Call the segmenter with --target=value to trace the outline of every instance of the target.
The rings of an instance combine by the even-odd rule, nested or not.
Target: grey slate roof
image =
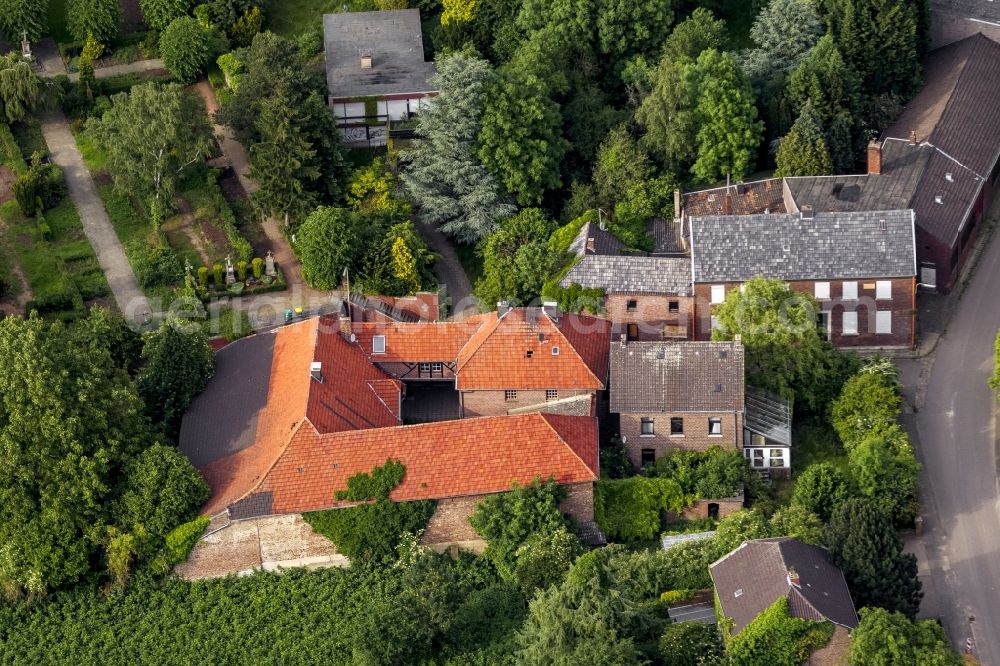
[[[796,214],[704,217],[691,219],[694,278],[695,283],[743,282],[759,275],[786,280],[856,279],[882,277],[910,277],[916,274],[913,214],[910,210],[817,213],[810,220]]]
[[[744,347],[737,342],[614,342],[610,345],[610,410],[614,413],[718,412],[735,412],[743,410],[744,368]]]
[[[567,287],[575,283],[587,288],[603,288],[606,293],[651,293],[683,296],[691,294],[691,260],[686,257],[665,257],[610,255],[583,255],[560,281],[560,286]]]
[[[746,542],[710,566],[710,571],[724,616],[733,619],[733,634],[738,633],[781,597],[788,598],[789,611],[792,616],[817,621],[827,620],[848,628],[855,628],[859,622],[843,573],[830,562],[825,549],[790,538],[780,537]],[[799,575],[799,582],[796,586],[790,579],[790,569]]]
[[[1000,24],[1000,5],[993,0],[931,0],[930,4],[932,11],[940,11],[967,18],[983,20]]]
[[[220,349],[216,354],[214,379],[195,399],[183,418],[179,440],[180,449],[197,468],[250,447],[254,443],[259,412],[266,407],[276,330],[237,340]],[[233,405],[239,405],[240,409],[233,409]]]
[[[335,97],[354,97],[438,91],[428,80],[437,72],[433,62],[425,63],[419,9],[405,9],[364,12],[347,12],[323,15],[327,83],[330,94]],[[372,52],[372,68],[362,70],[360,62],[363,49]]]

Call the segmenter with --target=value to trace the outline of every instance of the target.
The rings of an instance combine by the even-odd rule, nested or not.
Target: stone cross
[[[271,251],[268,251],[265,260],[265,274],[269,276],[276,276],[276,272],[274,263],[274,259]]]
[[[30,60],[32,59],[32,55],[29,42],[27,36],[26,30],[22,32],[22,39],[21,44],[22,54],[26,59]]]
[[[231,259],[231,257],[227,255],[226,260],[226,267],[227,271],[225,280],[227,285],[235,283],[236,279],[234,273],[234,268]]]

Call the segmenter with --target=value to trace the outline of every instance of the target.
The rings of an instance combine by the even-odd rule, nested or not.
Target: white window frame
[[[709,417],[708,426],[708,437],[721,437],[723,434],[723,428],[722,419],[719,417]],[[718,431],[713,433],[713,425],[718,424]]]
[[[892,296],[892,282],[888,280],[876,281],[876,291],[875,296],[876,300],[891,300]]]
[[[655,420],[651,417],[642,417],[640,420],[640,437],[654,437],[656,433],[655,430]],[[649,427],[649,432],[644,431],[645,427],[648,423]]]
[[[887,335],[892,334],[892,312],[888,310],[884,310],[875,312],[875,330],[876,334],[882,334]]]
[[[854,301],[858,300],[858,281],[844,281],[842,284],[842,300],[847,300]]]
[[[372,354],[386,354],[386,336],[382,335],[375,335],[372,339]]]
[[[720,304],[724,302],[725,298],[725,285],[711,285],[711,304]]]
[[[842,321],[841,334],[847,336],[854,336],[859,335],[858,324],[858,315],[857,311],[850,310],[845,310],[842,315]]]
[[[830,282],[814,282],[814,295],[817,300],[830,300],[831,286]]]

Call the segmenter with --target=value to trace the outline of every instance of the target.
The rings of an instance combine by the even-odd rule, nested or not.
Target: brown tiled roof
[[[562,313],[556,323],[540,308],[517,308],[500,315],[494,312],[484,316],[483,326],[474,334],[457,358],[457,390],[548,389],[603,389],[607,375],[607,345],[610,339],[611,323],[607,320],[578,314]]]
[[[859,621],[843,573],[829,562],[826,550],[791,538],[781,537],[746,542],[710,566],[710,571],[724,616],[733,619],[733,634],[738,633],[780,598],[785,597],[788,601],[790,615],[794,617],[820,621],[827,620],[848,628],[856,627]],[[798,575],[797,585],[791,578],[790,573]]]
[[[335,507],[334,491],[346,488],[347,478],[359,472],[367,471],[391,458],[400,460],[406,467],[405,477],[389,496],[396,501],[449,498],[508,491],[513,483],[528,484],[536,475],[551,476],[561,484],[595,481],[598,475],[596,418],[536,414],[521,416],[488,417],[321,435],[305,420],[261,479],[243,485],[237,499],[248,505],[259,495],[265,499],[254,507],[257,511],[271,513],[294,513]],[[217,475],[206,475],[214,491],[227,480]]]
[[[887,137],[908,138],[911,130],[916,131],[918,141],[927,141],[952,158],[981,176],[987,176],[1000,155],[1000,107],[997,103],[997,92],[1000,88],[1000,45],[978,33],[929,53],[924,74],[925,86],[907,105],[905,111],[886,133]]]
[[[727,211],[727,190],[725,186],[687,193],[683,195],[684,214],[688,217],[710,216],[731,214],[739,215],[762,214],[766,211],[772,213],[786,213],[783,197],[781,179],[773,178],[753,182],[732,184],[728,189],[729,207]]]
[[[744,347],[739,342],[629,342],[623,345],[617,342],[610,345],[610,383],[611,399],[610,408],[613,413],[638,413],[743,411],[744,394]]]

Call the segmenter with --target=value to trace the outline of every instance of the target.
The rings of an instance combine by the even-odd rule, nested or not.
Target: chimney
[[[372,69],[372,59],[373,53],[369,50],[362,50],[360,54],[360,63],[362,69]]]
[[[732,199],[732,195],[728,187],[725,195],[723,213],[726,215],[731,215],[733,210]]]
[[[498,316],[503,316],[508,313],[511,309],[507,301],[502,300],[497,303],[497,312]]]
[[[916,145],[917,141],[916,133],[913,129],[909,133],[909,145]]]
[[[867,151],[868,173],[871,174],[881,174],[881,146],[877,141],[873,140],[868,145]]]
[[[596,247],[595,238],[591,237],[588,237],[586,243],[586,254],[594,254],[596,251]]]
[[[814,210],[812,205],[808,204],[803,204],[800,208],[800,215],[802,220],[810,219],[814,219]]]
[[[554,301],[545,301],[543,304],[543,312],[554,322],[559,322],[560,314],[558,303]]]
[[[311,378],[323,384],[322,367],[321,362],[317,361],[312,361],[310,368],[310,372]]]
[[[787,575],[789,584],[795,587],[800,587],[800,577],[798,573],[794,567],[789,567],[787,571]]]
[[[673,210],[673,216],[675,221],[680,219],[682,214],[681,212],[682,210],[681,193],[680,189],[674,188],[673,199],[674,203]]]
[[[339,318],[339,332],[345,339],[349,339],[353,332],[352,329],[352,320],[350,315],[341,314]]]

